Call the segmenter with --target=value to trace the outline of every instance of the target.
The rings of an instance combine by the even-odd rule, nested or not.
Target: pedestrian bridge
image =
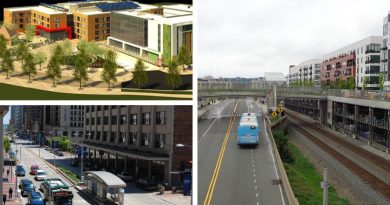
[[[252,97],[266,97],[265,90],[254,90],[250,91],[246,90],[239,91],[241,90],[231,91],[216,91],[210,90],[204,91],[200,90],[199,92],[198,90],[198,99],[215,98],[233,98]]]

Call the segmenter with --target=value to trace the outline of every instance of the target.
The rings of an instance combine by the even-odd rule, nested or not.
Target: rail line
[[[387,160],[366,150],[343,139],[330,132],[329,132],[318,126],[312,123],[309,123],[305,122],[297,117],[289,114],[288,117],[295,119],[302,122],[307,124],[307,129],[313,130],[313,127],[315,127],[315,131],[320,133],[321,134],[325,137],[342,146],[359,156],[371,162],[385,171],[389,173],[390,173],[390,161]]]
[[[314,143],[320,148],[334,158],[362,180],[369,185],[375,190],[383,195],[385,198],[390,199],[390,185],[384,182],[363,168],[334,149],[327,144],[293,122],[289,120],[288,121],[289,126],[293,127]]]

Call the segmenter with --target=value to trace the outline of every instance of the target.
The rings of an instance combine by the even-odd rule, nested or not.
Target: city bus
[[[50,179],[46,179],[41,183],[40,188],[42,190],[44,197],[43,197],[46,203],[44,204],[49,205],[72,205],[73,193],[69,190],[69,186],[60,179],[56,178],[52,178]]]
[[[257,146],[259,143],[259,137],[260,129],[259,127],[257,118],[255,113],[243,113],[240,118],[240,119],[237,131],[237,144],[241,146],[246,145],[250,145]]]

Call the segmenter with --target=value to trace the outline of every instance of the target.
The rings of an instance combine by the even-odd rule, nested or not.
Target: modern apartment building
[[[165,64],[178,54],[180,48],[183,44],[192,52],[192,6],[178,4],[180,5],[154,6],[144,6],[140,9],[116,11],[111,12],[111,35],[107,40],[108,44],[118,48],[134,56],[141,57],[154,64],[165,63]]]
[[[367,89],[374,90],[378,89],[379,87],[378,83],[380,71],[380,50],[382,42],[382,37],[376,36],[371,36],[334,51],[323,56],[323,61],[321,65],[321,74],[320,79],[322,84],[327,85],[339,78],[345,80],[351,77],[355,79],[356,89],[362,89],[364,80],[367,76]]]
[[[4,24],[9,25],[14,25],[16,29],[17,32],[24,32],[26,28],[26,25],[31,23],[31,9],[35,7],[15,7],[13,8],[4,8]]]
[[[390,56],[390,10],[388,14],[383,20],[383,42],[381,50],[381,71],[385,73],[385,77],[384,90],[390,91],[390,66],[389,62]]]
[[[293,65],[289,67],[289,73],[287,76],[287,84],[289,87],[291,83],[297,82],[312,81],[314,86],[319,86],[320,84],[320,75],[322,59],[312,59],[310,60],[304,61],[297,65]]]
[[[93,41],[91,40],[97,41],[106,40],[110,33],[110,12],[103,12],[99,10],[95,7],[88,7],[81,9],[77,10],[74,14],[74,28],[75,38],[81,39],[85,39],[88,41]]]
[[[192,159],[192,106],[99,106],[85,106],[85,134],[83,137],[83,142],[77,144],[86,146],[89,154],[85,161],[87,166],[91,169],[104,169],[113,172],[126,171],[136,178],[145,178],[153,180],[160,183],[167,182],[174,185],[179,183],[180,179],[178,172],[186,168]]]

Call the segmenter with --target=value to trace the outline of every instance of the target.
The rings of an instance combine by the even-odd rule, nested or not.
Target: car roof
[[[39,193],[41,192],[37,192],[33,191],[35,192],[31,192],[31,195],[34,196],[38,196],[42,197],[43,196]]]
[[[22,179],[20,180],[24,183],[32,183],[32,181],[28,179]]]
[[[38,168],[40,166],[36,165],[31,165],[31,168]]]

